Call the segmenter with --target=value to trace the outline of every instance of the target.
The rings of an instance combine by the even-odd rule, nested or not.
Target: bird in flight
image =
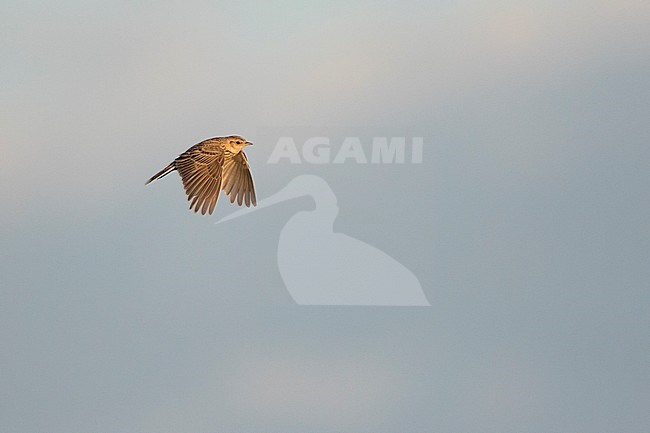
[[[235,202],[240,206],[244,203],[248,207],[257,205],[253,181],[246,155],[242,149],[252,143],[239,136],[228,136],[207,139],[191,147],[180,155],[166,167],[147,181],[145,185],[153,181],[163,177],[175,170],[179,172],[191,209],[204,215],[213,213],[221,190],[229,195],[231,204]]]

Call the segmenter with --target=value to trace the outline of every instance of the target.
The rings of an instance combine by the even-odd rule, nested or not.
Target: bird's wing
[[[224,159],[224,149],[218,144],[207,140],[192,147],[182,154],[173,162],[181,177],[185,191],[191,203],[190,208],[197,212],[201,209],[203,215],[207,212],[212,214],[217,203],[222,183],[222,167]]]
[[[252,204],[256,207],[256,197],[253,180],[245,152],[241,151],[231,157],[225,159],[223,170],[223,181],[222,186],[225,193],[230,196],[231,204],[236,200],[240,207],[244,202],[248,208]]]

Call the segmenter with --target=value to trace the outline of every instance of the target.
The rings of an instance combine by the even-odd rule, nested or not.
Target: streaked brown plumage
[[[244,202],[247,207],[256,206],[256,198],[253,181],[246,155],[242,150],[245,146],[253,144],[238,136],[209,138],[191,147],[166,167],[146,182],[146,184],[163,177],[175,170],[179,172],[189,201],[191,201],[190,208],[197,212],[212,214],[216,206],[220,191],[223,190],[230,198],[231,203],[237,202],[240,207]]]

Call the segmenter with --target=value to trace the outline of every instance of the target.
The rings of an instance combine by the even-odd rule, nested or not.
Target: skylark
[[[253,181],[246,155],[242,149],[246,146],[254,144],[239,136],[228,136],[207,139],[189,148],[166,167],[146,182],[146,184],[163,177],[175,170],[179,172],[189,201],[191,200],[190,208],[197,212],[212,214],[216,206],[220,191],[223,190],[230,198],[231,203],[237,202],[240,207],[244,202],[247,207],[256,206],[256,198]]]

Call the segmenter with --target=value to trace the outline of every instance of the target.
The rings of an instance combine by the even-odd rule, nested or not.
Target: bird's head
[[[241,136],[234,135],[232,136],[225,137],[227,146],[233,150],[233,151],[237,152],[244,148],[246,146],[254,144],[241,137]]]

